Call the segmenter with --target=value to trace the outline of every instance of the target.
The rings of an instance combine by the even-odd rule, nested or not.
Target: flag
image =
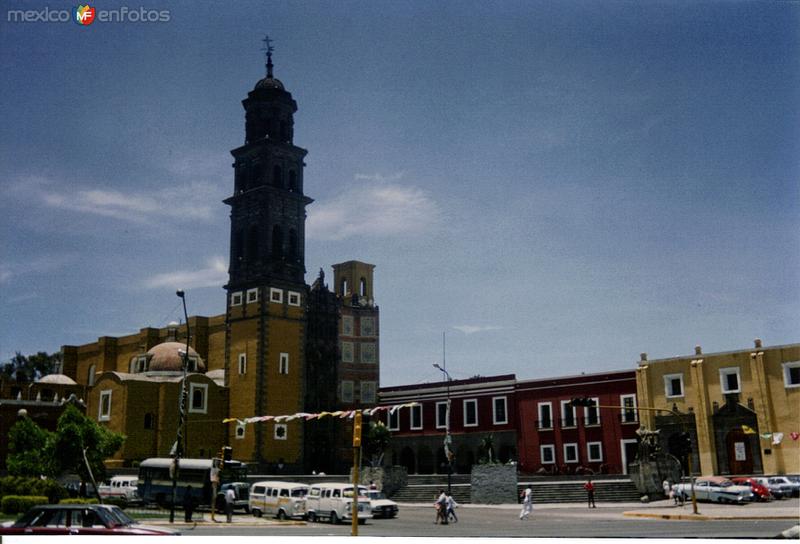
[[[753,429],[746,425],[741,425],[741,427],[742,431],[746,434],[758,434]]]
[[[776,432],[775,434],[774,432],[772,444],[775,445],[779,445],[781,442],[783,438],[784,434],[779,432]]]
[[[772,433],[763,433],[760,435],[762,439],[768,440],[772,437]]]
[[[800,437],[800,433],[796,432],[791,432],[790,435],[792,439],[792,440],[797,441]]]

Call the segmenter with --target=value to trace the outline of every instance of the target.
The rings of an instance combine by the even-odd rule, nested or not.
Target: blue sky
[[[229,237],[228,207],[221,203],[233,190],[230,150],[244,143],[243,100],[264,72],[261,38],[267,33],[275,40],[275,73],[298,100],[294,143],[309,150],[304,189],[316,201],[307,209],[307,282],[323,267],[330,281],[332,263],[355,259],[375,264],[376,301],[381,307],[381,385],[436,381],[445,332],[447,366],[454,378],[509,373],[531,378],[633,368],[642,351],[654,358],[689,354],[697,343],[707,352],[749,348],[757,336],[768,346],[800,341],[800,171],[800,4],[793,2],[344,2],[273,2],[125,4],[128,8],[169,9],[168,23],[12,23],[0,12],[1,106],[0,143],[0,359],[129,333],[183,318],[175,288],[184,288],[192,316],[223,313]],[[70,4],[26,3],[15,9],[70,9]]]

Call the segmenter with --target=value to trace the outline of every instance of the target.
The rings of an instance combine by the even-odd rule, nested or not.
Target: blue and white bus
[[[172,458],[150,458],[141,462],[139,466],[139,473],[137,485],[137,492],[144,505],[156,504],[163,507],[170,506],[172,499],[172,487],[173,483],[170,468],[174,462]],[[212,459],[202,459],[182,458],[179,462],[179,467],[176,488],[176,505],[182,505],[185,491],[187,486],[191,486],[195,504],[200,507],[210,507],[212,499],[212,487],[210,477],[210,472],[212,465]],[[247,481],[247,465],[241,461],[233,461],[225,461],[219,472],[219,487],[226,483]]]

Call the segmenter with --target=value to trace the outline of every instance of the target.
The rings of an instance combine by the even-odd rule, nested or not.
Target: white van
[[[307,519],[313,521],[327,519],[333,524],[348,520],[352,521],[353,484],[344,483],[319,483],[311,486],[306,500]],[[362,495],[358,497],[358,523],[362,524],[373,517],[369,498]]]
[[[280,519],[305,518],[306,512],[306,496],[308,492],[309,486],[304,484],[279,481],[258,481],[251,486],[249,494],[249,510],[256,516],[269,515],[276,516]]]
[[[138,476],[114,476],[107,485],[102,485],[98,486],[98,492],[101,497],[105,499],[112,498],[121,499],[129,503],[138,501],[137,488]]]

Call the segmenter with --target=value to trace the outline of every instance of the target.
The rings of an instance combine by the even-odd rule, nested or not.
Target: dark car
[[[0,529],[0,535],[160,535],[176,535],[180,533],[164,528],[142,525],[128,516],[118,506],[93,504],[58,504],[35,506],[29,510],[16,522],[4,524]]]

